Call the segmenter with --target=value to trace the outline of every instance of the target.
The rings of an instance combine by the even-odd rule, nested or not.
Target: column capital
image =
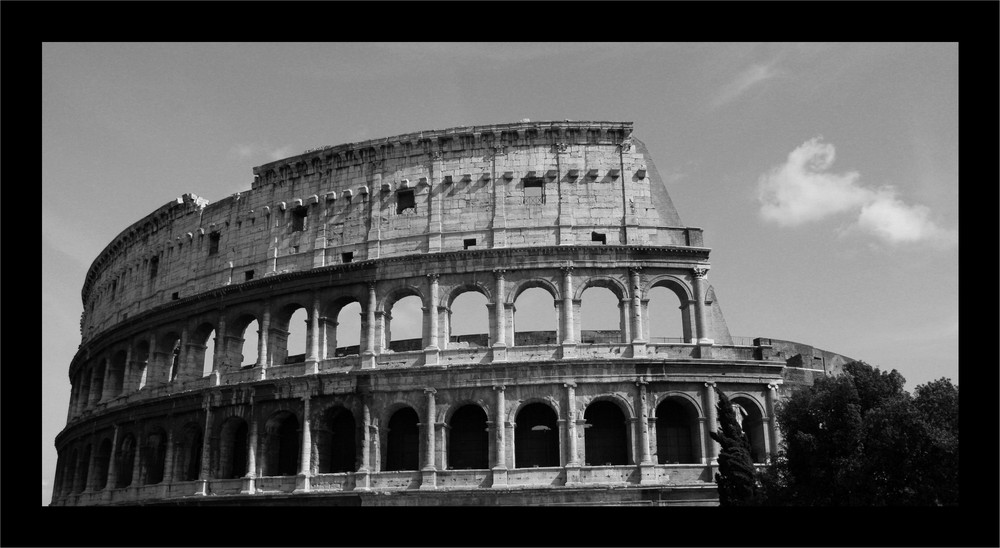
[[[778,383],[768,383],[768,385],[767,386],[770,391],[775,391],[778,389],[779,385]]]
[[[629,272],[634,275],[639,275],[643,269],[643,267],[641,266],[632,266],[628,267]]]
[[[499,385],[493,385],[492,388],[493,390],[497,390],[501,391],[501,392],[505,390],[505,385],[501,384]]]
[[[641,387],[649,384],[649,382],[643,377],[637,377],[635,381],[634,382],[637,386]]]
[[[439,273],[429,273],[425,275],[431,282],[435,282],[439,279],[440,275]]]
[[[695,267],[692,269],[695,279],[706,279],[710,267]]]
[[[376,287],[376,281],[367,281],[366,284],[369,291],[374,291]]]
[[[434,388],[432,388],[428,387],[423,390],[425,394],[434,394],[438,391]]]
[[[443,150],[437,149],[439,150],[433,150],[431,153],[431,157],[432,161],[441,161],[443,158]]]
[[[716,383],[714,382],[705,382],[704,385],[705,387],[710,388],[714,388],[716,387]]]
[[[553,151],[557,153],[567,153],[569,146],[569,144],[564,142],[560,142],[553,145]]]
[[[571,274],[574,269],[574,266],[570,265],[564,265],[559,267],[562,272],[567,275]]]
[[[564,383],[563,382],[563,386],[567,388],[574,388],[578,385],[573,381],[569,381]]]
[[[496,268],[492,270],[495,277],[501,280],[503,280],[507,271],[506,269],[500,268]]]

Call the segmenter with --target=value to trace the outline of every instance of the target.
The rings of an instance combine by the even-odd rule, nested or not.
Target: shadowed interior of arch
[[[612,291],[604,287],[595,286],[586,288],[582,295],[580,310],[580,342],[584,344],[592,344],[624,342],[624,337],[622,313],[619,300]]]
[[[447,324],[450,328],[448,347],[480,347],[489,346],[491,342],[489,338],[490,319],[487,298],[476,290],[469,290],[458,295],[452,303]]]
[[[650,343],[683,343],[688,342],[685,338],[682,317],[682,304],[676,294],[668,288],[660,286],[652,288],[647,294],[648,298],[648,330]]]
[[[514,346],[524,346],[550,344],[556,344],[560,342],[557,337],[558,318],[553,297],[547,290],[537,287],[532,287],[525,290],[518,295],[514,303]]]
[[[415,295],[409,295],[396,301],[387,312],[384,321],[384,339],[388,348],[393,351],[406,351],[422,349],[423,314],[421,299]]]

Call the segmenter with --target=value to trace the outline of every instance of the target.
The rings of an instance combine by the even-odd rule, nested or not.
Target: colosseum
[[[72,388],[66,426],[54,440],[59,455],[51,505],[716,505],[717,445],[708,435],[716,423],[716,387],[737,404],[757,462],[769,460],[780,442],[773,409],[784,393],[840,369],[849,358],[803,344],[769,338],[731,336],[709,279],[709,253],[701,229],[683,225],[644,143],[634,138],[632,122],[525,122],[454,128],[320,148],[254,168],[251,188],[213,203],[189,193],[169,202],[122,231],[91,264],[82,289],[81,344],[68,370]],[[618,330],[584,329],[580,303],[590,291],[613,293]],[[392,337],[393,310],[404,298],[419,302],[421,337]],[[470,293],[477,298],[486,333],[461,335],[455,300]],[[550,330],[518,330],[518,307],[530,303],[552,312]],[[662,306],[677,318],[676,337],[650,331],[650,313]],[[289,335],[301,319],[306,319],[300,346]],[[673,303],[649,305],[657,290]]]

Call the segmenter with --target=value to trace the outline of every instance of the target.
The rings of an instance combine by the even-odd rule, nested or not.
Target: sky
[[[646,144],[685,226],[702,227],[712,266],[709,276],[732,335],[769,337],[806,343],[902,373],[909,389],[943,376],[958,381],[958,47],[955,43],[505,43],[169,44],[147,43],[49,43],[42,46],[42,284],[42,505],[49,503],[56,460],[54,438],[65,424],[69,398],[68,367],[80,341],[81,291],[87,269],[103,248],[125,228],[181,194],[190,193],[215,201],[251,187],[252,167],[318,147],[454,126],[566,119],[634,122],[634,135]]]

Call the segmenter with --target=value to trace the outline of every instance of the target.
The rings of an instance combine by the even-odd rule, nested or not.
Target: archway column
[[[268,366],[268,340],[270,332],[270,305],[268,300],[265,300],[259,325],[258,338],[258,357],[256,365],[259,369],[257,376],[258,380],[263,380],[266,376],[266,370]]]
[[[249,412],[250,418],[248,430],[247,457],[247,472],[243,479],[243,484],[241,490],[241,494],[255,494],[255,482],[257,474],[256,452],[258,440],[258,429],[257,414],[255,409],[254,400],[255,394],[252,388],[249,395],[250,408]]]
[[[106,487],[102,499],[110,502],[112,490],[115,489],[117,481],[117,469],[116,462],[118,450],[119,434],[120,430],[118,424],[112,424],[112,440],[111,451],[108,464],[108,470]]]
[[[371,489],[370,478],[371,445],[373,437],[371,423],[371,393],[366,391],[361,394],[362,417],[361,432],[361,454],[360,463],[356,473],[355,490],[363,491],[367,491]]]
[[[505,385],[494,385],[492,389],[496,392],[495,411],[495,417],[493,422],[495,443],[494,444],[494,452],[492,465],[493,483],[493,488],[506,488],[508,479],[508,471],[505,459],[506,452],[505,411],[506,407],[505,402]]]
[[[563,384],[566,390],[566,432],[567,442],[565,445],[567,454],[565,467],[566,471],[566,484],[568,485],[580,482],[580,463],[578,454],[577,431],[577,423],[576,400],[575,394],[576,382],[570,381]]]
[[[318,374],[318,362],[321,358],[320,357],[320,300],[318,292],[313,292],[312,306],[309,315],[309,338],[308,342],[307,355],[305,359],[305,374]]]
[[[211,424],[212,408],[212,394],[209,393],[205,395],[203,402],[203,408],[205,412],[205,417],[204,426],[202,432],[202,440],[201,459],[198,482],[197,495],[209,495],[207,487],[209,477],[210,457]]]
[[[312,449],[311,432],[310,407],[311,393],[306,393],[302,395],[303,415],[301,437],[300,457],[299,472],[296,477],[296,486],[294,492],[310,492],[311,463]]]
[[[717,465],[718,443],[713,440],[709,433],[717,429],[717,420],[716,397],[715,390],[716,386],[716,382],[705,382],[703,394],[706,421],[703,438],[705,441],[705,446],[706,464]]]
[[[420,489],[436,489],[436,469],[434,461],[435,443],[435,429],[436,407],[435,397],[436,391],[434,388],[426,388],[424,392],[426,396],[426,413],[424,423],[424,440],[425,444],[424,459],[424,464],[421,470],[422,474]]]
[[[777,457],[780,447],[781,440],[780,435],[780,431],[777,426],[776,412],[775,408],[778,400],[778,383],[771,383],[767,385],[766,400],[766,410],[767,414],[765,431],[769,436],[767,448],[772,459]]]
[[[365,325],[365,348],[362,354],[361,364],[363,368],[374,368],[376,360],[376,299],[375,282],[368,282],[368,300],[366,310]]]
[[[495,316],[494,320],[495,328],[492,358],[492,362],[503,362],[507,360],[506,322],[504,305],[505,297],[504,291],[505,287],[505,277],[506,269],[492,269],[495,277],[494,306],[493,311]],[[499,430],[503,430],[501,417]]]
[[[439,361],[440,347],[438,342],[439,322],[439,312],[438,308],[439,290],[439,274],[435,273],[431,273],[426,275],[429,285],[429,289],[430,301],[425,308],[428,316],[428,335],[427,344],[424,350],[425,358],[425,365],[437,365]]]
[[[226,337],[226,313],[220,312],[217,328],[215,332],[215,344],[212,368],[209,378],[209,382],[211,386],[217,386],[221,384],[221,370],[224,368],[226,359],[228,355],[227,350],[228,337]]]
[[[705,304],[705,282],[709,268],[703,267],[697,267],[693,269],[693,288],[695,304],[695,315],[697,335],[697,342],[699,346],[699,357],[704,358],[711,358],[711,347],[715,342],[710,336],[706,315]]]
[[[629,269],[632,296],[631,301],[632,321],[631,342],[634,357],[646,356],[646,340],[643,321],[643,306],[641,298],[641,292],[640,277],[641,267],[634,267]]]
[[[573,310],[574,304],[572,290],[572,266],[562,266],[561,270],[563,274],[562,285],[563,297],[561,311],[562,358],[572,358],[576,356],[575,326]],[[577,462],[573,460],[570,462]]]

